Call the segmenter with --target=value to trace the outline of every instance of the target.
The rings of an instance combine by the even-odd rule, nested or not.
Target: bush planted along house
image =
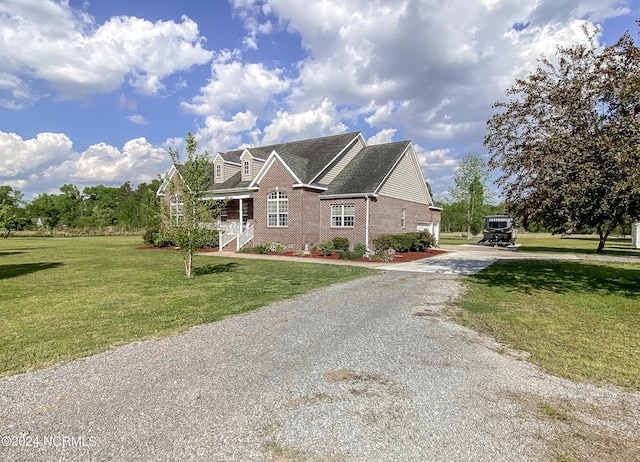
[[[345,252],[349,250],[350,244],[348,238],[344,237],[334,237],[331,242],[333,245],[333,250],[341,251]]]
[[[414,232],[402,234],[391,234],[383,235],[373,240],[374,247],[378,251],[382,251],[388,249],[392,249],[399,253],[411,251],[416,252],[424,252],[435,245],[435,238],[427,231],[420,231],[418,232]]]

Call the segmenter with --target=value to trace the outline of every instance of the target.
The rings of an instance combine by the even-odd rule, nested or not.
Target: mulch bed
[[[425,252],[412,252],[396,253],[394,259],[387,263],[400,263],[409,262],[421,259],[428,258],[444,253],[446,253],[446,251],[431,249]],[[324,256],[318,251],[314,251],[307,255],[303,255],[304,258],[316,258],[328,260],[340,260],[340,255],[335,252],[328,256]],[[285,257],[301,257],[297,252],[286,252],[282,254],[269,254],[273,255]],[[379,262],[383,260],[369,259],[364,257],[357,261],[368,262],[375,261]]]
[[[429,249],[428,251],[422,252],[412,252],[396,253],[394,259],[387,263],[400,263],[409,262],[421,259],[433,257],[446,252],[442,250]],[[318,251],[314,251],[309,254],[302,257],[307,258],[317,258],[327,260],[340,260],[340,255],[335,252],[328,256],[324,256]],[[169,247],[159,248],[152,245],[138,246],[136,249],[143,250],[174,250],[174,247]],[[282,254],[271,253],[268,255],[272,255],[284,257],[301,257],[297,252],[286,252]],[[357,261],[368,262],[380,262],[381,260],[363,258]],[[218,249],[199,249],[198,252],[218,252]]]

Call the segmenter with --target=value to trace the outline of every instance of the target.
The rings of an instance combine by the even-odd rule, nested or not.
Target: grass
[[[611,383],[632,390],[640,390],[640,267],[640,263],[618,263],[589,261],[523,260],[498,262],[466,280],[470,289],[458,303],[457,319],[464,324],[489,334],[513,348],[529,352],[531,361],[556,374],[575,380]]]
[[[595,254],[599,241],[598,237],[593,235],[572,235],[564,239],[560,239],[560,235],[553,236],[549,234],[525,234],[518,236],[517,241],[520,246],[518,251],[525,252],[545,252],[564,253]],[[607,239],[604,251],[605,255],[626,256],[640,256],[640,249],[633,249],[631,246],[631,240],[621,236],[614,236]]]
[[[139,237],[11,238],[0,242],[0,376],[5,376],[100,352],[113,346],[136,340],[166,336],[199,324],[207,323],[250,311],[277,301],[290,298],[330,284],[371,274],[371,270],[360,267],[199,256],[196,260],[196,277],[190,280],[185,278],[182,260],[178,252],[171,250],[136,250],[142,243]]]
[[[553,419],[556,419],[562,421],[567,421],[571,418],[571,414],[567,411],[548,403],[543,403],[542,409],[545,415]]]
[[[542,252],[563,253],[596,254],[596,250],[599,242],[598,237],[594,235],[572,235],[565,239],[561,239],[559,234],[555,235],[539,233],[522,233],[518,235],[516,242],[519,246],[518,252]],[[628,256],[636,256],[640,257],[640,249],[633,249],[631,246],[631,239],[620,236],[608,237],[604,250],[605,255]],[[465,236],[461,233],[441,233],[440,244],[445,245],[452,245],[475,244],[482,238],[478,236],[468,241]]]

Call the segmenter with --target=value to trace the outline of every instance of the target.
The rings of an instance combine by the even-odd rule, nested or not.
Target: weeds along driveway
[[[0,380],[0,460],[102,460],[125,461],[165,460],[240,461],[266,460],[357,461],[485,461],[559,460],[558,438],[575,438],[578,444],[585,444],[568,422],[542,410],[576,403],[592,425],[607,421],[602,434],[635,435],[640,397],[613,389],[576,384],[547,375],[470,330],[450,322],[443,312],[449,300],[461,292],[458,276],[386,271],[369,277],[334,286],[242,316],[195,328],[187,333],[160,340],[133,343],[102,354],[48,369]],[[33,447],[8,446],[21,435]]]

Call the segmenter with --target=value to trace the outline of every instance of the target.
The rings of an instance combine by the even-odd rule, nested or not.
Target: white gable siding
[[[324,185],[328,185],[343,169],[355,156],[364,147],[359,137],[352,146],[343,153],[343,155],[334,166],[330,168],[328,172],[324,174],[322,178],[318,182],[319,184]]]
[[[242,168],[238,165],[233,164],[225,163],[224,168],[224,177],[225,181],[226,181],[231,178],[234,174],[238,173],[241,169]]]
[[[254,173],[253,157],[251,155],[246,149],[240,157],[241,171],[241,177],[242,181],[249,181],[253,179]],[[245,162],[249,162],[249,171],[246,175],[244,167]]]
[[[414,161],[411,155],[411,151],[407,150],[390,175],[386,180],[378,192],[379,194],[400,199],[429,204],[428,194],[426,191],[425,181],[419,168]]]

